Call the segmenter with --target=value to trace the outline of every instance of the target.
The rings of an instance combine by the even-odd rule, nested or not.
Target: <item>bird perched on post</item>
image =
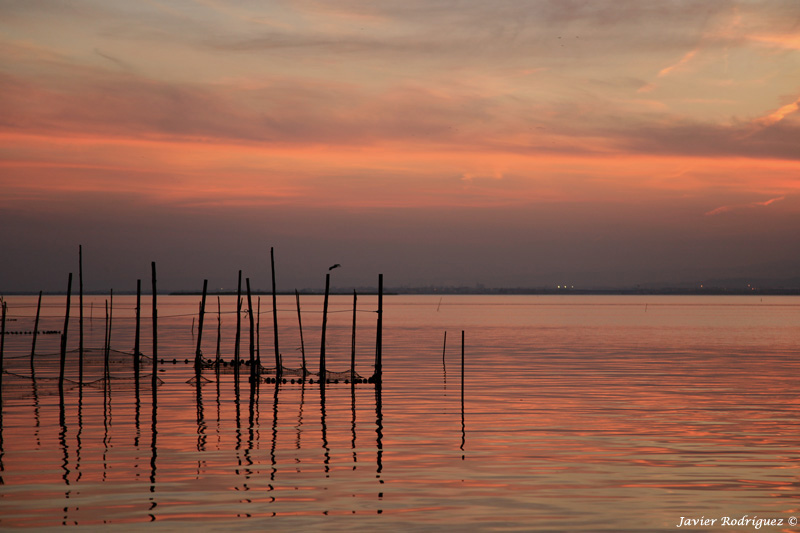
[[[329,271],[334,269],[337,268],[341,267],[341,265],[337,263],[337,264],[332,265],[334,266],[329,267]]]

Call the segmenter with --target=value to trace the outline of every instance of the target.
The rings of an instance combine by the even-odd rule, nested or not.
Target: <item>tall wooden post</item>
[[[0,305],[2,317],[0,321],[0,393],[0,423],[2,420],[2,392],[3,388],[2,386],[3,374],[4,342],[5,338],[6,322],[7,305],[5,301],[0,300]],[[0,430],[2,430],[1,426]]]
[[[72,282],[73,275],[70,271],[69,275],[66,302],[65,320],[61,337],[60,356],[59,388],[63,393],[63,383],[65,370],[66,354],[70,309]]]
[[[299,327],[300,335],[301,346],[302,364],[302,374],[303,381],[308,373],[305,354],[304,346],[303,333],[301,313],[299,293],[295,288],[296,301],[297,305],[297,311]]]
[[[276,365],[276,378],[280,379],[282,375],[282,360],[279,349],[278,325],[277,314],[276,291],[275,271],[274,252],[274,248],[271,248],[271,264],[272,286],[272,299],[273,315],[274,337],[274,345]]]
[[[320,371],[319,375],[320,383],[324,385],[327,381],[326,364],[326,336],[327,316],[329,296],[330,280],[330,276],[329,272],[326,276],[326,280],[323,310],[323,318],[321,336],[320,363]]]
[[[30,358],[32,366],[33,364],[39,325],[40,313],[42,297],[42,291],[40,290],[38,298],[37,308],[34,326],[31,351]]]
[[[464,401],[464,387],[465,365],[465,361],[464,332],[462,329],[461,336],[461,396],[462,406]]]
[[[218,325],[217,332],[216,355],[216,366],[218,369],[220,362],[220,353],[221,331],[221,305],[220,298],[219,295],[217,299],[218,301]]]
[[[234,351],[234,357],[235,373],[238,381],[238,370],[240,358],[240,347],[241,325],[241,307],[242,303],[241,292],[241,282],[242,272],[240,269],[238,274],[237,297],[237,314],[236,331]]]
[[[442,355],[443,371],[444,389],[446,390],[447,388],[446,375],[446,358],[445,360],[446,350],[447,332],[446,330],[444,331],[443,350]]]
[[[252,303],[250,281],[249,276],[246,280],[247,298],[248,305],[249,327],[250,340],[249,353],[250,375],[251,389],[255,384],[258,373],[255,360],[255,337],[254,314]]]
[[[350,375],[351,383],[355,383],[355,364],[356,342],[356,324],[357,302],[357,294],[355,290],[353,292],[353,321],[352,325],[351,348],[351,356]]]
[[[79,383],[83,385],[83,369],[84,347],[84,327],[83,304],[83,289],[82,256],[82,245],[79,245]]]
[[[110,293],[110,306],[108,301],[107,303],[106,312],[107,321],[106,326],[106,342],[104,356],[104,380],[110,380],[110,368],[109,364],[111,336],[113,319],[113,288]]]
[[[383,306],[383,274],[379,274],[378,299],[378,313],[376,339],[375,370],[373,375],[370,381],[375,382],[380,382],[382,379],[382,338]]]
[[[140,358],[140,330],[141,308],[141,279],[137,279],[137,288],[135,325],[134,354],[134,374],[136,383],[138,388],[139,375],[140,369],[139,370]]]
[[[202,340],[204,317],[207,291],[208,280],[206,278],[204,281],[202,296],[199,313],[198,322],[198,333],[195,357],[195,369],[198,370],[201,368],[202,360],[201,344]]]
[[[158,379],[157,375],[158,369],[158,359],[157,340],[158,336],[157,317],[157,290],[156,263],[152,261],[151,266],[152,290],[152,340],[153,344],[152,351],[152,384],[153,406],[153,412],[155,418],[155,408],[157,400],[157,387]]]
[[[462,329],[461,336],[461,410],[461,418],[462,436],[460,449],[464,452],[465,440],[465,413],[464,390],[465,362],[464,331]],[[465,457],[462,453],[462,461]]]
[[[103,350],[104,364],[105,366],[105,361],[108,350],[108,341],[109,343],[108,334],[108,322],[109,318],[108,309],[108,301],[107,298],[104,302],[104,339]]]

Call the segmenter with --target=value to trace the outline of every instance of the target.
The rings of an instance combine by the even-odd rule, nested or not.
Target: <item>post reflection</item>
[[[4,464],[5,447],[4,444],[4,429],[2,413],[2,409],[0,406],[0,486],[5,485],[4,474],[5,467]]]
[[[357,417],[356,410],[356,401],[355,382],[351,380],[351,433],[352,437],[351,442],[351,446],[353,458],[353,464],[352,469],[356,471],[357,465],[357,461],[356,440],[357,436],[356,429],[356,421]]]
[[[271,435],[270,460],[271,467],[270,472],[270,481],[274,483],[277,470],[276,452],[278,429],[278,417],[279,395],[280,385],[277,379],[275,384],[273,397]],[[300,426],[302,423],[302,403],[301,401],[300,414],[300,418],[301,422],[298,424],[297,445],[299,450],[300,442]],[[270,483],[270,491],[274,488]]]
[[[59,392],[59,443],[61,448],[63,461],[61,465],[62,471],[62,478],[66,486],[70,484],[69,477],[69,457],[67,441],[67,429],[65,403],[64,399],[63,388]]]
[[[324,452],[323,458],[325,477],[330,477],[330,448],[328,442],[326,415],[326,400],[324,380],[320,379],[320,401],[321,423],[321,432],[322,444]]]
[[[170,365],[165,372],[161,396],[152,395],[149,432],[143,426],[143,395],[150,382],[131,381],[128,387],[122,382],[89,381],[97,386],[64,387],[53,395],[52,410],[39,394],[37,402],[31,395],[33,381],[29,382],[26,396],[30,405],[28,431],[41,426],[41,450],[58,450],[58,479],[61,486],[58,524],[82,526],[168,520],[185,504],[170,500],[173,489],[190,480],[197,484],[193,494],[213,492],[225,503],[224,508],[210,505],[198,513],[212,516],[271,517],[298,513],[298,502],[317,502],[303,507],[301,513],[362,513],[369,507],[372,514],[383,497],[384,418],[381,384],[331,383],[319,388],[319,416],[309,420],[307,401],[308,382],[275,382],[271,394],[261,397],[262,382],[251,388],[248,399],[230,394],[236,390],[227,373],[211,388],[210,380],[185,368],[187,379],[168,374],[182,369]],[[114,519],[99,515],[92,507],[98,491],[111,490],[126,480],[129,504],[126,518],[118,511]],[[324,488],[353,483],[371,483],[372,489],[352,489],[355,501],[332,507]],[[8,428],[0,428],[0,482],[6,484]],[[373,468],[365,469],[363,454],[377,451]],[[265,429],[270,432],[268,449],[261,453],[260,437]],[[48,416],[56,422],[51,442],[46,437]],[[210,432],[217,427],[216,446],[209,446]],[[102,373],[102,363],[86,367],[91,372]],[[374,432],[375,438],[364,439],[363,431]],[[220,452],[233,449],[233,457]],[[286,410],[294,414],[286,421]],[[374,409],[374,418],[365,414]],[[230,494],[239,494],[232,502]]]
[[[107,376],[103,381],[103,411],[104,415],[103,422],[103,454],[102,458],[103,462],[103,469],[102,480],[106,481],[107,477],[108,465],[109,439],[109,432],[111,424],[111,405],[110,392],[108,388],[108,381]]]
[[[149,499],[149,515],[150,521],[156,521],[155,511],[157,503],[155,496],[156,490],[157,456],[157,451],[158,447],[157,443],[158,433],[157,426],[158,412],[156,386],[153,387],[151,414],[151,447],[149,487],[150,496]],[[154,376],[156,371],[155,360],[153,367]],[[156,378],[153,378],[154,385]]]
[[[76,441],[76,461],[75,465],[76,477],[76,482],[80,481],[82,476],[81,465],[82,444],[83,422],[83,388],[81,383],[79,383],[78,392],[77,424]]]
[[[197,439],[197,451],[204,451],[206,447],[206,442],[207,438],[206,431],[206,423],[204,413],[203,396],[202,392],[203,378],[201,375],[199,368],[196,368],[194,381],[195,381],[196,416],[198,441]]]
[[[212,517],[309,515],[375,512],[382,493],[384,429],[381,385],[354,381],[352,373],[332,372],[329,382],[314,375],[314,386],[320,384],[318,417],[306,405],[318,391],[302,375],[301,367],[278,382],[262,397],[267,375],[245,390],[240,387],[244,366],[215,365],[199,368],[181,364],[182,354],[175,352],[170,308],[161,312],[161,359],[135,350],[119,351],[112,343],[134,343],[133,329],[117,328],[118,321],[135,318],[115,303],[113,310],[114,336],[111,336],[111,308],[104,328],[97,328],[98,348],[86,347],[82,366],[78,366],[79,352],[66,347],[62,380],[59,352],[30,355],[29,342],[24,355],[4,369],[6,378],[17,380],[11,389],[5,381],[0,439],[0,485],[7,486],[11,469],[13,484],[20,485],[19,471],[36,472],[26,483],[58,484],[57,495],[50,491],[48,502],[39,504],[50,509],[48,517],[26,518],[33,527],[68,525],[86,527],[175,520],[178,515]],[[352,483],[352,498],[332,503],[328,495]],[[186,489],[188,494],[209,500],[199,506],[174,496],[176,490]],[[26,437],[27,449],[15,451],[9,464],[9,432],[14,443]],[[47,457],[52,465],[21,465],[32,456]],[[102,504],[110,497],[126,502],[118,507]],[[39,339],[39,350],[44,351],[50,338]],[[9,410],[13,410],[13,429],[9,431]],[[190,335],[189,327],[181,327],[181,334]]]
[[[65,505],[63,507],[63,514],[62,525],[67,525],[69,520],[70,506],[70,500],[72,489],[70,482],[69,457],[69,447],[67,441],[67,427],[66,410],[63,383],[59,383],[59,430],[58,437],[62,455],[61,465],[62,475],[62,481],[66,487],[64,494]]]
[[[375,401],[376,423],[376,441],[377,453],[376,457],[377,467],[377,473],[379,478],[383,468],[383,424],[382,401],[382,384],[378,381],[375,385]],[[384,483],[382,479],[380,483]]]
[[[37,449],[41,447],[40,432],[41,423],[39,395],[34,362],[34,354],[32,349],[30,364],[30,368],[32,384],[32,390],[34,406],[34,419],[35,427],[34,436]],[[1,420],[2,415],[0,415]]]
[[[257,415],[259,390],[258,381],[251,381],[248,411],[248,435],[246,447],[244,451],[244,456],[247,467],[245,471],[246,473],[245,478],[247,479],[253,475],[253,468],[254,462],[253,455],[253,451],[256,447],[257,443],[256,437],[257,433]]]
[[[461,460],[465,460],[464,450],[466,437],[465,430],[465,404],[464,400],[465,390],[465,346],[464,341],[465,337],[465,333],[462,329],[461,336],[461,443],[460,448],[462,452]]]

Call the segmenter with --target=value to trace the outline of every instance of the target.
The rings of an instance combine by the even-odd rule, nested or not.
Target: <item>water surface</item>
[[[716,525],[696,531],[745,531],[754,527],[720,526],[720,518],[799,516],[800,404],[797,398],[800,297],[572,296],[385,296],[383,384],[262,383],[252,388],[244,370],[237,385],[233,373],[204,372],[198,388],[191,363],[196,347],[198,297],[159,296],[159,379],[154,409],[150,366],[146,361],[138,387],[133,378],[134,296],[114,297],[109,380],[102,380],[105,297],[92,296],[85,303],[86,360],[83,386],[78,384],[78,311],[73,298],[63,393],[58,388],[59,335],[39,335],[31,371],[31,335],[6,334],[4,355],[0,527],[45,529],[76,525],[82,528],[241,530],[438,530],[447,526],[470,531],[675,531],[681,517],[718,518]],[[334,296],[331,303],[326,348],[328,369],[346,371],[350,365],[353,297]],[[218,318],[216,298],[209,299],[202,342],[204,357],[215,358],[219,318],[221,358],[233,358],[236,318],[234,297],[221,297]],[[358,297],[356,372],[365,377],[374,372],[376,299]],[[294,297],[278,298],[279,344],[285,367],[301,367],[301,345]],[[302,297],[303,341],[309,368],[318,371],[322,298]],[[265,366],[275,365],[270,298],[262,300],[256,348]],[[9,297],[9,331],[32,331],[36,297]],[[45,297],[39,330],[62,330],[65,296]],[[150,298],[143,298],[141,352],[152,354]],[[249,359],[249,317],[243,316],[241,356]],[[466,341],[462,403],[461,330]]]

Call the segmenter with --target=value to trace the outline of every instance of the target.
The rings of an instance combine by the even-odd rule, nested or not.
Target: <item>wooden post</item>
[[[242,303],[241,294],[241,281],[242,271],[239,269],[238,277],[237,300],[237,314],[236,331],[234,351],[234,357],[235,373],[238,381],[238,370],[240,358],[240,347],[241,325],[241,307]]]
[[[61,337],[59,387],[63,393],[63,384],[65,368],[68,331],[72,283],[73,274],[70,271],[69,275],[67,293],[65,319],[64,326]]]
[[[107,358],[108,348],[108,317],[108,302],[107,298],[104,302],[104,342],[103,346],[104,368],[104,378],[105,376],[105,362]]]
[[[443,364],[443,371],[444,387],[446,391],[446,361],[445,357],[446,353],[446,346],[447,332],[445,329],[444,333],[443,348],[442,360]]]
[[[370,381],[375,382],[380,382],[382,379],[382,335],[383,301],[383,274],[379,274],[378,299],[378,312],[376,340],[375,371]]]
[[[260,357],[260,311],[261,307],[260,302],[260,295],[257,299],[256,325],[256,346],[255,350],[256,354],[256,361],[259,369],[261,368]]]
[[[2,421],[2,391],[3,389],[2,384],[4,368],[3,367],[4,349],[4,345],[6,325],[6,321],[7,305],[5,301],[0,300],[0,306],[2,314],[2,318],[0,321],[0,389],[0,421]],[[2,430],[1,426],[0,430]]]
[[[460,449],[464,452],[465,440],[465,414],[464,391],[465,362],[464,334],[464,330],[462,330],[461,335],[461,409],[461,416],[462,436]],[[465,457],[462,453],[462,461]]]
[[[295,289],[297,308],[298,321],[299,325],[300,337],[301,344],[302,366],[302,374],[303,381],[308,373],[304,348],[303,331],[302,324],[300,303],[299,292]]]
[[[104,381],[107,381],[109,372],[109,355],[110,333],[109,313],[108,300],[105,300],[105,326],[104,330],[105,334],[104,339],[104,349],[103,353],[104,355],[103,378]]]
[[[198,319],[198,333],[195,357],[195,368],[200,369],[202,362],[202,357],[201,346],[203,330],[204,316],[206,300],[208,280],[204,280],[203,290]]]
[[[217,299],[218,301],[218,325],[217,332],[216,355],[216,366],[218,369],[220,362],[220,353],[221,331],[221,307],[220,298],[219,295]]]
[[[326,276],[326,281],[324,298],[323,315],[321,338],[320,361],[320,369],[319,376],[320,384],[324,385],[327,381],[326,364],[326,355],[325,351],[326,345],[326,334],[327,316],[329,295],[330,279],[330,275],[329,272]]]
[[[247,298],[248,306],[249,326],[250,342],[249,351],[250,377],[251,387],[254,386],[258,372],[257,373],[255,358],[255,336],[254,315],[251,296],[250,278],[246,278]]]
[[[461,335],[461,393],[462,406],[464,399],[464,386],[465,364],[465,358],[464,335],[464,330],[462,330]]]
[[[137,289],[136,308],[135,325],[134,356],[134,370],[135,380],[138,386],[139,377],[140,349],[140,329],[141,307],[141,279],[137,279]]]
[[[152,353],[152,383],[153,411],[155,419],[155,414],[157,399],[157,388],[158,376],[157,378],[158,364],[157,336],[158,331],[157,322],[157,290],[156,263],[152,261],[151,266],[152,290],[152,340],[153,344]]]
[[[83,304],[83,289],[82,256],[82,245],[79,245],[79,382],[82,386],[83,380],[83,369],[84,347],[84,327]]]
[[[355,383],[355,365],[356,343],[356,323],[357,301],[357,294],[355,290],[353,292],[354,299],[353,300],[353,321],[352,326],[351,349],[351,363],[350,368],[351,372],[350,377],[352,385]]]
[[[110,292],[109,309],[108,336],[108,340],[106,356],[105,364],[106,378],[107,380],[110,379],[110,368],[109,361],[111,346],[112,331],[113,321],[113,288]]]
[[[39,324],[41,303],[42,299],[42,291],[39,292],[34,328],[33,333],[31,352],[30,356],[31,364],[32,366],[34,358]]]
[[[276,365],[276,378],[280,379],[282,375],[282,360],[279,349],[278,325],[277,316],[276,289],[275,273],[274,248],[271,248],[271,263],[272,285],[272,299],[273,315],[274,337],[274,345]]]

